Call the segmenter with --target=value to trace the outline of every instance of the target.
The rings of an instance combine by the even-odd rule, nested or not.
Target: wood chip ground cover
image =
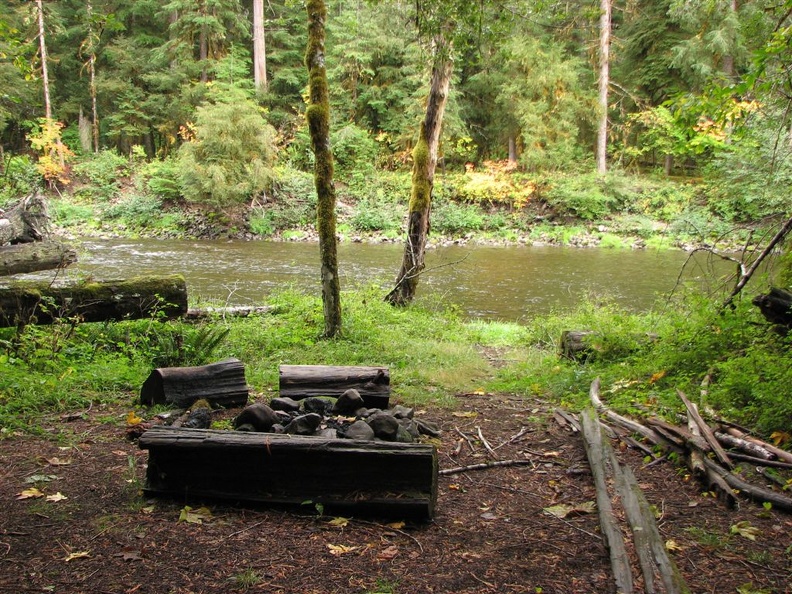
[[[529,460],[530,464],[441,476],[436,521],[425,525],[319,515],[309,505],[300,510],[242,508],[199,501],[149,500],[140,495],[147,455],[125,439],[125,410],[92,410],[86,418],[67,423],[54,417],[50,422],[60,436],[53,439],[18,437],[0,441],[0,499],[0,591],[133,594],[251,592],[316,594],[377,593],[419,594],[424,593],[606,593],[615,591],[606,549],[602,543],[596,513],[588,513],[595,494],[580,436],[559,425],[544,404],[506,395],[460,395],[457,411],[427,410],[418,414],[444,428],[439,447],[441,470],[494,460],[477,435],[479,430],[500,460]],[[645,468],[641,453],[621,447],[618,458],[633,469],[650,503],[657,509],[659,528],[692,593],[792,593],[792,517],[743,501],[737,510],[728,510],[670,462]],[[20,498],[21,492],[36,487],[44,496]]]

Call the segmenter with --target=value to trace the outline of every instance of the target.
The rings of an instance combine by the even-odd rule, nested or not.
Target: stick
[[[476,470],[482,470],[500,467],[535,465],[534,461],[530,460],[523,460],[514,459],[510,460],[501,460],[476,464],[465,466],[439,470],[438,475],[451,475]]]
[[[733,468],[733,464],[715,437],[712,430],[704,421],[700,415],[695,404],[691,402],[681,390],[677,389],[677,394],[683,402],[693,420],[700,430],[704,438],[710,446],[718,459],[722,464],[728,468]]]
[[[475,448],[472,442],[473,440],[468,435],[463,432],[457,427],[455,426],[454,428],[457,433],[462,437],[463,437],[468,444],[470,448],[472,453],[475,453]]]
[[[784,469],[792,469],[792,464],[775,460],[769,460],[732,452],[729,456],[734,460],[741,461],[756,465]]]
[[[732,426],[731,428],[727,429],[727,433],[733,436],[744,439],[747,441],[760,445],[770,452],[776,455],[781,460],[783,460],[788,463],[792,463],[792,453],[782,449],[763,441],[749,435],[745,432],[738,429]]]
[[[477,434],[481,441],[487,451],[492,457],[497,459],[497,455],[489,443],[484,436],[480,427],[476,425]]]
[[[728,447],[738,449],[749,455],[766,460],[771,460],[775,458],[775,455],[765,448],[758,444],[741,438],[736,437],[727,433],[715,432],[714,434],[720,443]]]
[[[510,438],[492,449],[496,450],[506,445],[513,443],[517,441],[526,434],[533,431],[526,427],[522,427],[520,431],[515,435]]]

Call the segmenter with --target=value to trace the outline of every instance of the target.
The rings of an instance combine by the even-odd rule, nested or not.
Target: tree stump
[[[242,502],[297,506],[307,503],[359,515],[427,520],[433,518],[437,494],[438,460],[435,447],[430,445],[359,441],[354,440],[226,431],[155,427],[143,433],[139,441],[140,448],[150,452],[144,491],[149,494],[230,500]]]
[[[0,211],[0,245],[11,244],[28,243],[41,240],[48,235],[49,218],[45,199],[40,193],[34,193],[24,198],[5,212]]]
[[[247,404],[249,392],[245,377],[244,364],[234,357],[208,365],[191,367],[158,368],[153,370],[141,387],[140,400],[142,405],[170,404],[180,408],[188,408],[195,402],[202,399],[206,400],[211,404],[226,408],[241,407]]]
[[[597,333],[590,331],[577,331],[567,330],[562,332],[560,343],[560,355],[572,360],[581,362],[586,360],[595,354],[598,349],[593,343],[593,339],[597,337]]]
[[[758,307],[765,318],[768,322],[789,328],[792,328],[792,293],[783,289],[772,287],[768,294],[762,294],[758,295],[752,300],[752,304]]]
[[[279,370],[279,386],[280,396],[297,400],[313,396],[325,396],[338,397],[351,387],[359,391],[366,407],[388,409],[390,391],[390,379],[388,367],[336,366],[310,365],[280,365]]]

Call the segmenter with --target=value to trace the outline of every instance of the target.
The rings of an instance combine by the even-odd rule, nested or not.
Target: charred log
[[[180,408],[187,408],[199,400],[205,400],[212,405],[225,408],[242,407],[247,403],[249,392],[245,377],[244,365],[239,359],[230,358],[225,360],[207,365],[194,367],[178,367],[154,369],[141,387],[140,400],[142,405],[170,404]]]
[[[390,378],[388,368],[384,367],[302,365],[280,365],[279,370],[279,386],[280,396],[297,400],[313,396],[327,396],[338,397],[349,389],[356,389],[362,397],[366,407],[384,409],[388,407],[390,392]]]

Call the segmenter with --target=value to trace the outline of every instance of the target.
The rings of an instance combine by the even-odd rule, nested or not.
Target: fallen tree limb
[[[733,464],[726,453],[716,439],[712,430],[699,414],[697,406],[689,400],[685,394],[681,390],[677,390],[677,394],[684,404],[692,421],[698,426],[702,436],[709,445],[715,455],[722,464],[728,468],[732,468]]]
[[[777,447],[764,441],[749,435],[745,432],[733,426],[731,426],[725,430],[730,435],[743,439],[747,441],[761,446],[785,462],[792,463],[792,453]]]
[[[0,248],[0,276],[5,276],[60,268],[64,268],[77,261],[76,251],[70,246],[54,241],[39,241],[41,242],[26,243],[8,246]]]
[[[535,462],[531,460],[525,460],[514,459],[510,460],[502,460],[475,464],[466,466],[443,469],[438,472],[439,475],[451,475],[458,474],[470,471],[483,470],[500,467],[535,465]]]
[[[248,317],[252,315],[259,315],[268,313],[273,310],[271,306],[228,306],[226,307],[217,307],[189,308],[184,315],[184,319],[190,320],[194,320],[210,318],[219,318],[224,319],[228,317]]]
[[[705,458],[705,463],[708,469],[715,475],[720,476],[727,485],[745,495],[750,499],[759,503],[770,502],[775,510],[776,509],[788,512],[792,512],[792,499],[770,490],[750,484],[733,473],[723,468],[711,460]]]
[[[769,460],[761,458],[758,458],[748,455],[731,452],[730,457],[734,460],[745,462],[755,465],[784,469],[792,469],[792,463],[777,461],[779,460]]]
[[[597,505],[604,541],[608,549],[617,590],[620,594],[631,594],[633,590],[633,579],[623,535],[616,519],[607,485],[614,472],[611,461],[604,448],[599,422],[593,408],[586,408],[581,413],[580,417],[584,444],[595,484]]]
[[[11,244],[28,243],[41,240],[48,235],[49,231],[48,227],[49,219],[45,197],[37,192],[23,198],[5,212],[0,211],[0,246]]]
[[[715,432],[714,435],[719,442],[728,447],[739,450],[755,458],[760,458],[764,460],[771,460],[775,458],[775,455],[765,448],[755,443],[734,436],[727,433]],[[730,457],[734,457],[734,453],[729,453]]]

